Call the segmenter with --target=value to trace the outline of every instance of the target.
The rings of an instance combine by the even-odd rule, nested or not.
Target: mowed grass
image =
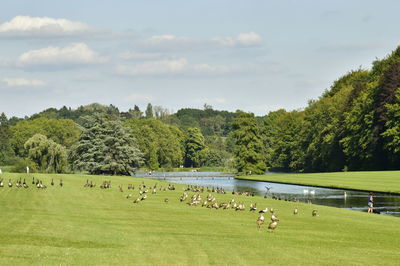
[[[246,211],[206,209],[200,206],[192,207],[178,201],[185,185],[175,185],[176,191],[159,191],[138,204],[131,203],[138,195],[138,185],[144,182],[148,187],[158,183],[158,187],[166,187],[168,183],[142,178],[71,175],[40,175],[2,174],[6,186],[0,189],[0,265],[269,265],[398,265],[400,250],[400,219],[392,217],[334,208],[253,197],[213,193],[219,203],[233,199],[244,202]],[[255,223],[259,214],[250,212],[248,208],[251,202],[257,202],[258,209],[273,207],[280,221],[274,233],[268,233],[266,225],[259,231]],[[15,180],[20,177],[27,180],[30,188],[7,188],[8,178]],[[45,191],[31,186],[32,176],[41,179],[48,187]],[[98,187],[103,180],[112,180],[112,188],[103,190]],[[87,178],[97,184],[97,188],[83,188]],[[312,209],[318,209],[319,216],[311,217]],[[136,186],[133,191],[126,189],[130,182]],[[295,206],[300,210],[297,216],[292,215]],[[50,186],[51,177],[57,182],[54,187]],[[63,187],[57,186],[61,177],[64,183]],[[118,185],[123,185],[124,193],[119,192]],[[132,193],[134,198],[126,199],[127,193]],[[267,225],[271,214],[266,214]],[[202,193],[203,200],[208,193]],[[163,202],[165,198],[169,199],[168,203]]]
[[[274,174],[264,175],[242,176],[236,177],[240,179],[275,182],[294,184],[317,186],[360,190],[380,192],[400,193],[400,171],[369,171],[367,172],[344,172],[322,173],[313,173],[307,174],[303,173],[299,174]]]

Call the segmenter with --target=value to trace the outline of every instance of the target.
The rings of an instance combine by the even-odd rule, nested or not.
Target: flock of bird
[[[33,186],[39,189],[46,189],[47,187],[44,183],[43,185],[43,181],[38,179],[35,180],[35,177],[32,177],[32,182],[31,182]],[[25,179],[20,178],[15,181],[15,186],[15,187],[19,188],[23,188],[28,189],[29,187],[29,186]],[[14,185],[12,179],[9,179],[8,186],[10,188],[12,188]],[[2,179],[0,179],[0,188],[4,187],[4,180]],[[61,178],[58,186],[63,187],[63,182]],[[55,185],[54,180],[52,177],[51,186],[53,186]]]
[[[211,209],[224,209],[222,210],[232,209],[236,211],[245,211],[245,206],[244,202],[238,202],[233,198],[229,201],[218,203],[216,197],[211,193],[226,194],[226,191],[222,188],[206,188],[199,186],[188,186],[183,189],[183,193],[179,197],[178,201],[185,203],[189,206],[200,206]],[[157,183],[153,186],[146,186],[143,181],[138,187],[138,195],[132,203],[137,204],[147,199],[149,194],[155,194],[159,191],[175,190],[175,186],[172,184],[168,184],[168,186],[158,186]],[[266,208],[258,211],[260,215],[255,222],[259,230],[265,222],[265,214],[269,212],[271,215],[268,227],[269,232],[273,232],[277,228],[279,220],[273,208]],[[42,181],[33,177],[32,180],[32,185],[39,189],[46,189],[47,187]],[[30,188],[25,180],[25,179],[20,178],[15,181],[15,186],[18,188]],[[102,189],[111,189],[111,180],[105,180],[99,187]],[[233,195],[255,196],[250,192],[231,191]],[[96,184],[87,179],[87,180],[83,187],[88,188],[95,188]],[[249,207],[249,212],[256,212],[257,210],[257,203],[251,203]],[[128,184],[126,189],[130,192],[136,189],[133,184]],[[318,212],[315,208],[312,212],[313,217],[318,216]],[[13,187],[14,183],[9,178],[8,187]],[[0,188],[4,187],[4,180],[0,178]],[[298,215],[299,211],[296,207],[293,211],[293,215]],[[119,184],[118,188],[120,192],[124,192],[123,186]],[[132,193],[128,193],[125,198],[129,199],[133,197]],[[63,182],[61,178],[58,185],[63,188]],[[50,185],[55,186],[54,179],[52,178]],[[203,198],[201,194],[205,192],[209,193]],[[169,198],[164,198],[165,203],[169,202]],[[187,193],[194,192],[191,196]]]

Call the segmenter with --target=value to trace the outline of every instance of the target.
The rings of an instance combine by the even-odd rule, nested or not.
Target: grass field
[[[334,208],[252,197],[213,193],[219,203],[228,200],[244,201],[246,211],[208,209],[200,206],[189,206],[177,200],[185,186],[177,185],[175,191],[159,191],[155,194],[148,193],[148,199],[136,204],[131,203],[139,195],[137,186],[143,182],[148,186],[166,187],[167,183],[153,180],[127,177],[89,176],[75,175],[33,175],[47,185],[48,189],[38,189],[31,184],[32,176],[17,174],[2,174],[6,184],[0,191],[0,265],[269,265],[399,265],[400,243],[400,219],[392,217]],[[265,226],[259,231],[255,222],[259,214],[250,212],[248,208],[251,202],[257,202],[258,209],[273,207],[280,221],[276,231],[270,234]],[[30,182],[27,189],[6,186],[10,177],[13,181],[20,177]],[[100,189],[99,184],[104,180],[112,180],[112,189]],[[83,188],[87,178],[97,184],[97,188]],[[318,209],[319,216],[311,217],[312,209]],[[133,191],[126,189],[130,182],[136,186]],[[296,217],[292,213],[295,206],[300,210]],[[54,187],[50,185],[51,177],[57,182]],[[63,187],[58,186],[59,178],[63,179]],[[124,192],[119,192],[118,185],[123,185]],[[128,193],[134,194],[132,199],[125,198]],[[266,225],[271,216],[266,214]],[[168,203],[163,202],[165,198],[169,199]]]
[[[240,176],[236,178],[242,179],[262,181],[279,182],[284,183],[306,185],[339,188],[351,189],[369,191],[381,192],[400,193],[400,171],[371,171],[369,172],[336,172],[332,173],[290,174],[277,174],[245,176]]]

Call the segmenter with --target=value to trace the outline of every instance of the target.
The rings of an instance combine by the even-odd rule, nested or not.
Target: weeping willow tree
[[[24,147],[28,152],[28,158],[35,162],[39,169],[44,172],[53,173],[62,173],[66,172],[68,167],[67,156],[67,151],[65,147],[61,145],[56,143],[52,140],[43,135],[39,134],[36,134],[25,142]]]

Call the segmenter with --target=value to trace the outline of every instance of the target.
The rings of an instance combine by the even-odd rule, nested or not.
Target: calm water
[[[245,191],[254,192],[255,195],[280,198],[282,200],[297,199],[304,202],[310,201],[314,204],[350,209],[367,212],[368,193],[364,192],[303,186],[281,184],[257,181],[249,181],[234,179],[234,175],[228,175],[212,172],[201,172],[197,173],[187,172],[180,172],[178,173],[154,173],[150,175],[146,174],[136,174],[136,176],[153,178],[181,184],[196,185],[206,187],[219,187],[231,191]],[[400,217],[400,196],[380,193],[374,193],[374,209],[382,214]]]

